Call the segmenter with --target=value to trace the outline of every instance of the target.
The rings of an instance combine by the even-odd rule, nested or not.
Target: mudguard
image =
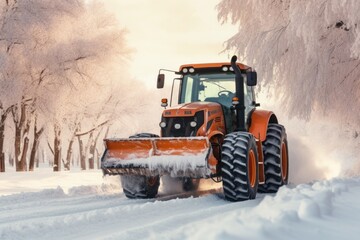
[[[254,137],[258,139],[262,142],[265,141],[267,132],[268,124],[271,123],[278,123],[277,117],[275,115],[272,111],[263,110],[259,110],[257,109],[251,113],[251,121],[250,125],[249,132],[253,134]]]

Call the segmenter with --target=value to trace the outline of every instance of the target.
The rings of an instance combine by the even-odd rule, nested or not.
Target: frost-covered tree
[[[237,53],[242,61],[255,67],[258,72],[261,86],[272,89],[271,93],[274,98],[281,100],[282,105],[290,116],[296,116],[308,120],[314,112],[335,118],[343,125],[348,124],[353,128],[357,128],[360,124],[360,73],[360,2],[356,0],[310,0],[306,1],[284,0],[265,1],[261,0],[222,0],[217,6],[219,20],[223,22],[230,21],[234,24],[238,24],[238,33],[227,41],[226,49]]]
[[[2,89],[12,95],[1,94],[3,102],[8,101],[11,107],[12,118],[14,126],[14,155],[17,171],[22,171],[27,170],[27,155],[30,143],[30,128],[32,124],[36,123],[37,111],[37,104],[41,98],[41,95],[45,96],[46,92],[41,90],[55,80],[54,76],[58,75],[62,67],[53,64],[56,55],[48,56],[51,46],[55,45],[50,36],[53,29],[56,29],[56,19],[65,14],[78,14],[75,9],[80,4],[76,1],[41,1],[22,0],[18,1],[10,1],[2,2],[1,11],[1,52],[3,61],[1,72],[3,73],[1,81],[2,86],[6,86],[10,84],[11,88],[6,87]],[[42,130],[34,132],[34,138],[32,151],[34,151],[40,134]]]
[[[101,107],[92,107],[106,104],[108,98],[121,82],[116,77],[121,76],[126,79],[126,64],[125,60],[129,54],[129,50],[125,45],[125,33],[119,26],[114,17],[107,13],[103,7],[96,3],[88,3],[82,14],[73,19],[68,16],[60,22],[65,22],[70,23],[61,27],[57,31],[61,36],[63,44],[70,48],[76,63],[74,68],[66,73],[65,78],[70,79],[72,84],[59,85],[53,94],[57,97],[51,99],[52,103],[49,105],[47,101],[46,107],[50,107],[49,111],[54,123],[54,137],[59,140],[62,138],[66,142],[57,146],[67,145],[67,149],[61,149],[53,148],[54,156],[59,156],[55,159],[54,166],[60,166],[62,160],[68,169],[69,163],[73,149],[74,137],[77,133],[106,121]],[[81,149],[80,156],[83,160],[88,148],[78,147]],[[66,151],[66,156],[58,155],[64,150]],[[112,74],[115,67],[119,74]],[[84,138],[92,134],[89,130]],[[117,94],[120,98],[127,95]],[[108,108],[115,107],[114,104],[106,107]],[[82,146],[82,140],[78,142]],[[63,101],[56,101],[61,98]],[[68,58],[65,54],[64,59]],[[59,93],[58,89],[62,89]],[[70,128],[66,128],[67,124]]]
[[[4,128],[6,119],[11,112],[14,128],[14,154],[17,170],[22,171],[27,169],[28,151],[31,147],[30,161],[32,170],[36,151],[42,134],[46,129],[46,135],[53,138],[50,145],[54,155],[54,170],[59,170],[61,165],[62,139],[68,137],[63,135],[69,121],[64,120],[75,119],[79,114],[87,117],[100,114],[86,107],[93,102],[101,104],[116,87],[108,85],[114,84],[114,76],[108,76],[116,62],[118,71],[124,70],[125,60],[129,53],[124,40],[125,33],[112,16],[107,13],[102,5],[96,2],[79,0],[21,0],[13,1],[9,0],[0,2],[1,13],[0,18],[0,89],[0,112],[1,116],[0,131],[0,153],[3,153]],[[0,160],[4,160],[4,154],[0,154]],[[123,71],[120,75],[126,76]]]

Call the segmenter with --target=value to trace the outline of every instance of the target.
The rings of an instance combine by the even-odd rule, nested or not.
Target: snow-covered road
[[[161,194],[158,198],[151,200],[127,200],[114,179],[102,179],[99,173],[76,172],[78,173],[61,173],[64,180],[63,184],[52,183],[51,176],[42,175],[38,189],[34,191],[34,185],[26,191],[26,186],[18,186],[22,193],[16,193],[3,190],[5,185],[15,184],[18,178],[31,178],[31,173],[22,174],[0,174],[0,239],[141,239],[357,239],[360,235],[360,182],[360,178],[323,180],[312,183],[284,187],[276,194],[258,194],[257,200],[233,203],[225,201],[218,186],[204,187],[211,190],[203,190],[198,194]],[[99,177],[97,185],[91,184]]]

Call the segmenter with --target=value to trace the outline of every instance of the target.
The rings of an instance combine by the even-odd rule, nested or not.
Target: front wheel
[[[133,175],[121,175],[121,182],[123,189],[124,194],[130,199],[145,198],[154,198],[158,194],[158,190],[160,185],[160,176],[153,176]],[[130,136],[129,138],[148,138],[159,137],[158,135],[150,133],[141,133]]]
[[[128,138],[149,138],[158,137],[160,136],[155,134],[149,133],[137,133],[139,134],[132,135]]]
[[[160,177],[158,176],[153,176],[149,177],[140,175],[122,175],[121,178],[121,182],[123,189],[123,191],[127,198],[134,199],[136,199],[141,198],[139,199],[148,198],[153,198],[157,195],[160,183]]]
[[[251,199],[255,199],[258,186],[258,154],[255,140],[252,134],[245,132],[235,132],[227,135],[222,146],[222,155],[221,159],[222,167],[222,173],[223,187],[225,198],[230,201],[241,201]]]

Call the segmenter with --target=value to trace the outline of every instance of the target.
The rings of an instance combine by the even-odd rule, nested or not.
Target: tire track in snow
[[[111,194],[97,193],[92,193],[80,195],[55,194],[45,191],[38,193],[13,195],[9,197],[0,197],[0,239],[129,239],[201,239],[205,236],[209,239],[320,239],[338,239],[345,231],[352,236],[359,236],[360,232],[357,226],[360,219],[358,214],[360,210],[356,203],[360,197],[360,180],[335,180],[323,181],[291,187],[282,187],[277,194],[258,194],[256,200],[232,203],[224,200],[221,191],[214,189],[199,192],[198,195],[191,193],[167,195],[160,194],[160,198],[149,200],[134,200],[126,199],[122,193]]]
[[[0,204],[9,203],[0,209],[1,213],[0,220],[0,238],[5,239],[16,237],[16,239],[29,239],[48,238],[55,239],[74,238],[80,239],[117,238],[136,236],[143,238],[152,234],[155,228],[162,232],[163,226],[177,226],[176,222],[186,223],[200,214],[199,220],[212,212],[230,210],[229,203],[223,200],[219,189],[214,189],[196,192],[183,193],[161,196],[157,199],[145,200],[130,200],[125,198],[123,194],[106,195],[72,196],[61,194],[60,190],[56,188],[57,193],[46,190],[38,193],[12,195],[0,198]],[[12,205],[8,200],[17,199]],[[215,210],[218,206],[222,210]]]

